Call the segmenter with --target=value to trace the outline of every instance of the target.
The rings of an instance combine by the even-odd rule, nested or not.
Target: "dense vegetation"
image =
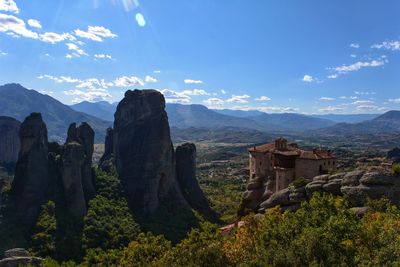
[[[81,265],[87,266],[99,263],[103,266],[117,265],[122,266],[353,266],[357,265],[368,266],[398,266],[400,262],[400,209],[383,200],[370,202],[371,210],[362,217],[357,216],[349,207],[348,202],[344,198],[316,194],[309,203],[303,203],[301,208],[295,212],[281,212],[278,208],[269,210],[266,214],[260,217],[252,215],[244,218],[244,225],[238,228],[233,229],[231,233],[222,235],[215,225],[204,223],[198,228],[191,231],[187,237],[174,246],[162,236],[155,236],[151,234],[141,234],[124,249],[104,251],[95,255],[89,253]],[[47,259],[44,266],[58,266],[54,260]],[[69,266],[74,266],[70,261]]]

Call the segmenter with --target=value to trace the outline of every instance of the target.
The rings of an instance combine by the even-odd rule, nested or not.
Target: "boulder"
[[[14,165],[17,161],[18,157],[18,153],[20,149],[20,140],[18,135],[20,126],[21,123],[13,118],[10,117],[0,116],[0,165],[8,166],[10,164]]]
[[[190,207],[181,192],[176,178],[175,167],[174,150],[171,140],[170,131],[167,114],[165,110],[165,100],[163,95],[159,92],[155,90],[128,90],[123,98],[118,105],[115,114],[114,129],[113,136],[115,164],[130,206],[134,213],[148,215],[154,214],[158,209],[162,203],[168,203],[169,206],[177,207],[189,210]]]
[[[12,184],[12,191],[16,204],[16,209],[21,219],[21,222],[30,226],[34,224],[39,214],[40,208],[44,201],[45,193],[50,181],[48,170],[48,162],[47,158],[48,152],[48,144],[47,129],[40,113],[31,113],[24,121],[21,125],[19,132],[20,141],[21,145],[17,163],[15,177]]]
[[[289,188],[286,188],[275,193],[268,199],[262,203],[261,203],[260,207],[264,209],[267,209],[272,208],[276,206],[289,206],[294,203],[290,202],[290,196],[289,198],[291,191]]]
[[[342,186],[355,186],[359,184],[359,182],[360,178],[364,175],[365,171],[360,170],[356,170],[356,171],[349,172],[344,175],[342,183]]]
[[[217,214],[211,209],[208,201],[201,190],[196,177],[196,148],[194,144],[190,143],[186,143],[179,146],[176,149],[175,157],[176,161],[176,173],[179,186],[184,197],[193,209],[194,209],[203,215],[207,219],[211,221],[217,221],[218,219]]]
[[[0,267],[11,267],[30,266],[40,266],[43,259],[38,257],[34,257],[29,254],[29,252],[24,249],[20,248],[14,248],[16,249],[11,249],[4,252],[6,258],[0,260]]]

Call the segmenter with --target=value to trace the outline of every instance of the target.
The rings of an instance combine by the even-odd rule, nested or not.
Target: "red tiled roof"
[[[302,150],[296,147],[288,145],[286,150],[277,150],[275,146],[275,143],[270,143],[268,144],[264,144],[259,146],[255,146],[248,149],[249,152],[268,153],[268,152],[281,155],[288,156],[299,156],[299,158],[306,159],[327,159],[336,158],[330,151],[326,150],[319,149],[315,149],[312,151],[308,151]]]

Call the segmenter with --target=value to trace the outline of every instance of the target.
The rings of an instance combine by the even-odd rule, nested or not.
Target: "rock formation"
[[[194,144],[186,143],[176,148],[176,170],[177,178],[180,188],[185,199],[187,200],[191,207],[200,213],[206,218],[211,221],[217,221],[217,216],[215,212],[211,209],[209,203],[199,186],[198,182],[196,178],[196,148]]]
[[[40,266],[43,259],[38,257],[34,257],[29,254],[29,252],[24,249],[20,248],[14,248],[16,249],[11,249],[4,252],[6,258],[0,260],[0,267],[8,267],[31,266]]]
[[[167,115],[165,111],[165,100],[162,94],[155,90],[128,90],[125,94],[124,99],[119,103],[115,114],[114,129],[114,148],[115,164],[130,206],[135,213],[150,215],[157,211],[161,204],[173,205],[177,207],[189,209],[189,206],[183,197],[178,185],[175,172],[174,149],[171,141],[170,132]]]
[[[113,128],[109,127],[107,130],[105,141],[105,150],[103,155],[100,159],[99,164],[99,168],[104,171],[108,172],[111,170],[114,163],[113,162],[113,146],[114,148],[113,141]]]
[[[20,141],[18,135],[19,130],[20,126],[20,122],[10,117],[0,116],[0,165],[4,165],[6,166],[10,164],[15,164],[18,158],[18,154],[20,147]]]
[[[39,213],[40,207],[43,203],[47,186],[49,185],[48,162],[47,163],[48,146],[47,129],[40,113],[33,113],[25,119],[20,128],[19,134],[21,146],[16,167],[15,177],[12,186],[12,190],[16,203],[16,208],[21,218],[22,222],[31,225],[34,223]]]
[[[314,192],[327,193],[340,196],[346,196],[353,207],[357,207],[357,211],[362,211],[366,209],[359,209],[358,207],[365,207],[367,203],[368,199],[378,199],[384,197],[388,198],[394,204],[400,205],[400,177],[396,176],[390,176],[377,172],[353,171],[354,172],[340,173],[329,175],[322,175],[314,177],[313,180],[305,185],[294,186],[278,191],[265,200],[262,193],[258,194],[259,198],[254,197],[254,201],[258,201],[259,205],[255,208],[246,206],[254,210],[262,212],[265,210],[279,205],[284,210],[294,210],[300,207],[300,202],[310,199]],[[251,191],[248,187],[247,195],[252,195]],[[259,189],[255,189],[257,193]],[[255,192],[253,195],[257,195]]]
[[[69,128],[66,142],[63,148],[62,157],[62,177],[66,201],[69,212],[75,216],[82,217],[86,214],[87,209],[86,205],[88,201],[95,193],[95,189],[93,183],[93,176],[91,167],[92,163],[94,136],[94,132],[90,126],[86,123],[82,123],[78,128],[75,123],[72,123]]]

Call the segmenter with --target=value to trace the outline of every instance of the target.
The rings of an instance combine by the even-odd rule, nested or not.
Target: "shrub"
[[[400,175],[400,163],[395,163],[394,165],[393,163],[392,169],[395,175]]]

